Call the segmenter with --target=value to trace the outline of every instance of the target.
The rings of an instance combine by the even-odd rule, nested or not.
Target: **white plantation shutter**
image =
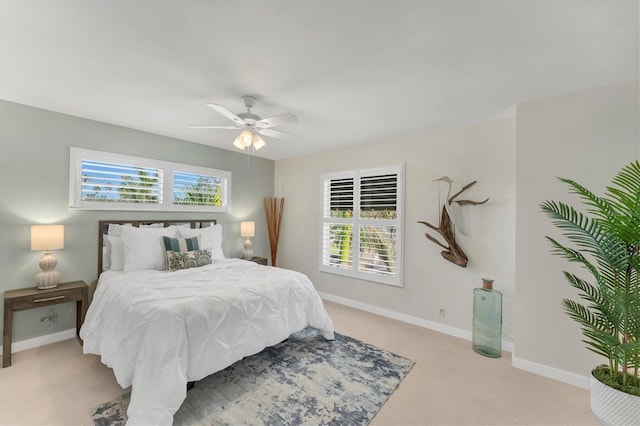
[[[89,160],[81,160],[81,201],[86,202],[108,202],[131,203],[162,204],[163,189],[161,168],[145,167],[101,161]]]
[[[353,239],[353,226],[350,224],[324,223],[323,226],[323,264],[333,267],[341,269],[351,270],[353,266],[353,261],[352,252],[348,246]]]
[[[360,181],[360,217],[365,218],[370,216],[374,218],[377,212],[383,212],[388,213],[389,218],[395,218],[397,213],[397,189],[398,175],[394,173],[393,174],[361,176]]]
[[[225,171],[174,164],[168,168],[171,172],[171,199],[173,206],[172,210],[194,211],[218,211],[223,212],[227,210],[229,197],[229,189],[231,173]]]
[[[355,177],[354,172],[345,174],[334,174],[333,178],[328,178],[323,181],[323,202],[322,255],[322,264],[343,270],[353,270],[353,257],[351,247],[353,236],[354,185]]]
[[[398,286],[402,286],[402,246],[404,175],[404,166],[398,165],[373,169],[367,169],[336,173],[327,173],[322,176],[322,197],[321,252],[320,267],[321,271],[335,273]]]
[[[397,255],[396,251],[397,241],[396,237],[397,233],[397,227],[392,225],[390,226],[380,226],[364,225],[359,228],[360,232],[359,271],[365,274],[371,274],[393,276],[397,273]]]
[[[69,181],[70,207],[77,209],[108,210],[161,210],[223,212],[229,209],[229,193],[231,172],[103,152],[73,148],[70,151],[70,177]]]

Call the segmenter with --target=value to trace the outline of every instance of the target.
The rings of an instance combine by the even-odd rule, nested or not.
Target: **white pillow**
[[[162,237],[166,236],[174,238],[177,236],[176,228],[147,228],[123,227],[122,232],[122,237],[124,248],[124,272],[143,270],[165,270],[164,246]]]
[[[179,232],[181,238],[189,238],[201,236],[200,243],[201,241],[200,250],[211,249],[212,259],[224,259],[225,257],[222,248],[222,225],[218,224],[209,227],[199,228],[179,228],[178,232]]]
[[[103,257],[102,270],[105,271],[111,269],[111,258],[112,254],[111,242],[107,235],[114,237],[121,237],[122,232],[122,228],[126,226],[131,228],[132,224],[109,224],[108,227],[107,234],[103,235]],[[118,270],[122,270],[124,252],[117,254],[118,260],[117,265],[121,266]],[[120,246],[120,252],[124,249]]]
[[[114,271],[122,271],[124,268],[124,253],[123,238],[110,235],[105,235],[104,237],[107,241],[107,246],[109,254],[109,261],[110,267],[106,268]]]
[[[122,229],[125,227],[132,227],[132,224],[109,224],[107,234],[113,236],[117,237],[121,237],[122,235]]]
[[[190,223],[177,223],[169,226],[169,227],[180,228],[189,228],[191,227]]]
[[[102,249],[102,271],[105,271],[110,269],[111,263],[111,248],[110,243],[107,242],[107,235],[103,236],[104,241]]]

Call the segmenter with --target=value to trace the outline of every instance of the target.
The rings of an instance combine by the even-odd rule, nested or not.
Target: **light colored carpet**
[[[597,421],[589,409],[589,391],[564,384],[512,368],[510,354],[505,352],[501,358],[494,359],[483,357],[472,351],[470,342],[325,301],[338,332],[413,360],[416,364],[370,423],[374,425],[598,425]],[[91,425],[91,421],[90,409],[123,394],[123,390],[117,385],[110,369],[102,365],[97,356],[83,355],[78,342],[74,339],[14,354],[12,367],[0,370],[0,425]]]

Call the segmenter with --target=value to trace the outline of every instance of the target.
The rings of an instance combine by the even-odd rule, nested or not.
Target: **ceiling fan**
[[[297,117],[292,113],[285,113],[264,119],[250,111],[256,101],[256,97],[246,95],[241,97],[247,111],[242,113],[234,114],[222,105],[210,103],[206,105],[225,117],[233,121],[236,126],[198,125],[190,125],[189,128],[212,129],[242,129],[240,133],[234,140],[233,145],[239,149],[243,150],[252,146],[256,150],[260,149],[266,145],[260,135],[269,137],[282,138],[292,136],[289,134],[271,129],[273,127],[288,123],[297,122]]]

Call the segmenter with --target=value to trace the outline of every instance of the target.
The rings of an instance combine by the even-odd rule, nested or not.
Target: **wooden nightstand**
[[[249,259],[243,259],[246,260],[250,261],[263,265],[268,265],[268,259],[263,257],[257,257],[255,256]]]
[[[3,368],[11,366],[11,351],[13,319],[13,312],[76,301],[76,334],[79,340],[79,332],[85,316],[88,305],[88,285],[83,281],[75,281],[60,284],[54,288],[41,290],[36,287],[5,291],[4,294],[4,320],[3,343]]]

